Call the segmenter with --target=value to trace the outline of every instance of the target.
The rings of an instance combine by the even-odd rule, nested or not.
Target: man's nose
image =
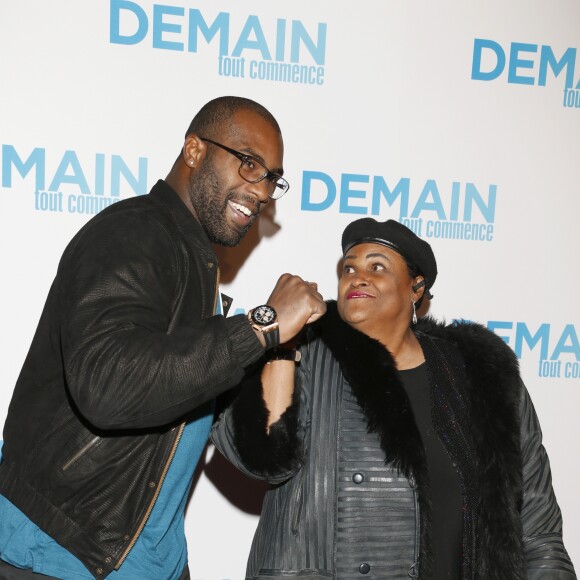
[[[269,191],[270,185],[266,177],[258,182],[252,184],[251,190],[260,203],[261,204],[266,204],[270,200]]]

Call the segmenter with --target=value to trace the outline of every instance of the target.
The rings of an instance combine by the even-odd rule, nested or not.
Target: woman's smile
[[[363,298],[374,298],[376,297],[371,294],[369,294],[369,293],[362,290],[351,290],[353,291],[349,291],[346,295],[347,300]]]

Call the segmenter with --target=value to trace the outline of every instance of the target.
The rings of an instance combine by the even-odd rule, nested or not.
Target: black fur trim
[[[518,362],[513,352],[501,338],[477,323],[461,322],[448,325],[427,318],[419,321],[415,331],[432,337],[444,339],[456,347],[464,361],[471,412],[469,429],[476,449],[480,489],[476,535],[477,553],[474,567],[477,578],[489,580],[525,579],[520,513],[523,484],[518,406],[521,393]],[[351,327],[339,317],[335,301],[329,301],[327,314],[313,325],[313,332],[323,340],[338,361],[368,421],[368,428],[379,435],[386,459],[408,476],[412,472],[418,484],[420,507],[424,518],[421,532],[423,548],[428,541],[429,485],[423,447],[406,394],[400,382],[392,356],[382,344]],[[430,563],[427,550],[422,549],[421,573],[428,576]]]
[[[486,580],[502,580],[508,577],[514,580],[526,579],[520,512],[523,490],[522,459],[520,445],[520,429],[518,409],[521,395],[521,385],[519,377],[519,365],[515,355],[502,339],[479,324],[460,321],[447,327],[428,318],[420,322],[419,329],[431,336],[439,336],[455,344],[464,360],[467,374],[470,380],[471,432],[477,452],[480,494],[477,535],[478,539],[478,550],[476,570],[477,577]]]
[[[390,463],[409,478],[412,471],[426,470],[426,461],[420,435],[414,420],[409,400],[399,378],[394,360],[384,345],[352,327],[341,319],[337,311],[336,302],[330,300],[327,304],[327,314],[313,325],[313,332],[322,339],[339,362],[344,375],[350,384],[357,400],[367,419],[369,432],[375,432],[379,435],[386,462]]]
[[[298,436],[299,388],[295,389],[293,404],[283,413],[279,420],[272,424],[268,435],[267,430],[268,413],[262,395],[261,372],[264,364],[262,360],[248,371],[240,386],[240,391],[232,406],[232,414],[235,445],[239,455],[247,468],[258,476],[268,477],[296,471],[302,465],[302,444]]]

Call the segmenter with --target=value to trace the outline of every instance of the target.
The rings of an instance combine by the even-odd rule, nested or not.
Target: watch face
[[[255,323],[261,326],[265,326],[272,323],[276,320],[276,311],[271,307],[266,305],[262,305],[254,309],[252,313],[252,318]]]

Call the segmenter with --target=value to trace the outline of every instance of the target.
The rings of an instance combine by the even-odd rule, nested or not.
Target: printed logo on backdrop
[[[563,107],[580,109],[580,72],[577,72],[577,49],[571,47],[564,49],[556,49],[551,46],[517,42],[502,44],[490,39],[475,38],[474,44],[471,77],[473,80],[488,81],[503,81],[512,84],[545,87],[551,85],[560,86],[562,92],[557,102]]]
[[[142,195],[148,193],[147,178],[148,158],[141,157],[127,161],[121,155],[98,153],[81,157],[72,149],[60,153],[48,152],[43,148],[17,150],[15,146],[3,143],[1,150],[1,183],[3,188],[11,188],[24,183],[30,187],[32,205],[36,211],[45,212],[88,214],[93,215],[115,202],[130,195]],[[55,163],[47,161],[47,157],[56,158]]]
[[[525,361],[531,358],[536,366],[538,376],[542,378],[580,379],[580,343],[576,327],[572,324],[564,324],[560,325],[548,323],[531,324],[523,322],[505,321],[489,321],[486,326],[503,339],[514,351],[517,357]]]
[[[332,211],[344,214],[379,216],[383,219],[396,219],[414,231],[419,237],[489,242],[493,241],[497,193],[497,185],[455,181],[448,183],[430,179],[420,182],[404,177],[388,180],[384,176],[346,173],[335,177],[320,171],[303,171],[301,205],[302,211],[326,212]]]
[[[326,52],[327,24],[280,18],[267,18],[252,14],[203,12],[199,9],[163,4],[144,5],[130,0],[110,0],[110,43],[129,46],[144,43],[156,49],[198,54],[208,52],[214,55],[217,48],[216,69],[217,76],[309,85],[320,85],[324,84]]]

